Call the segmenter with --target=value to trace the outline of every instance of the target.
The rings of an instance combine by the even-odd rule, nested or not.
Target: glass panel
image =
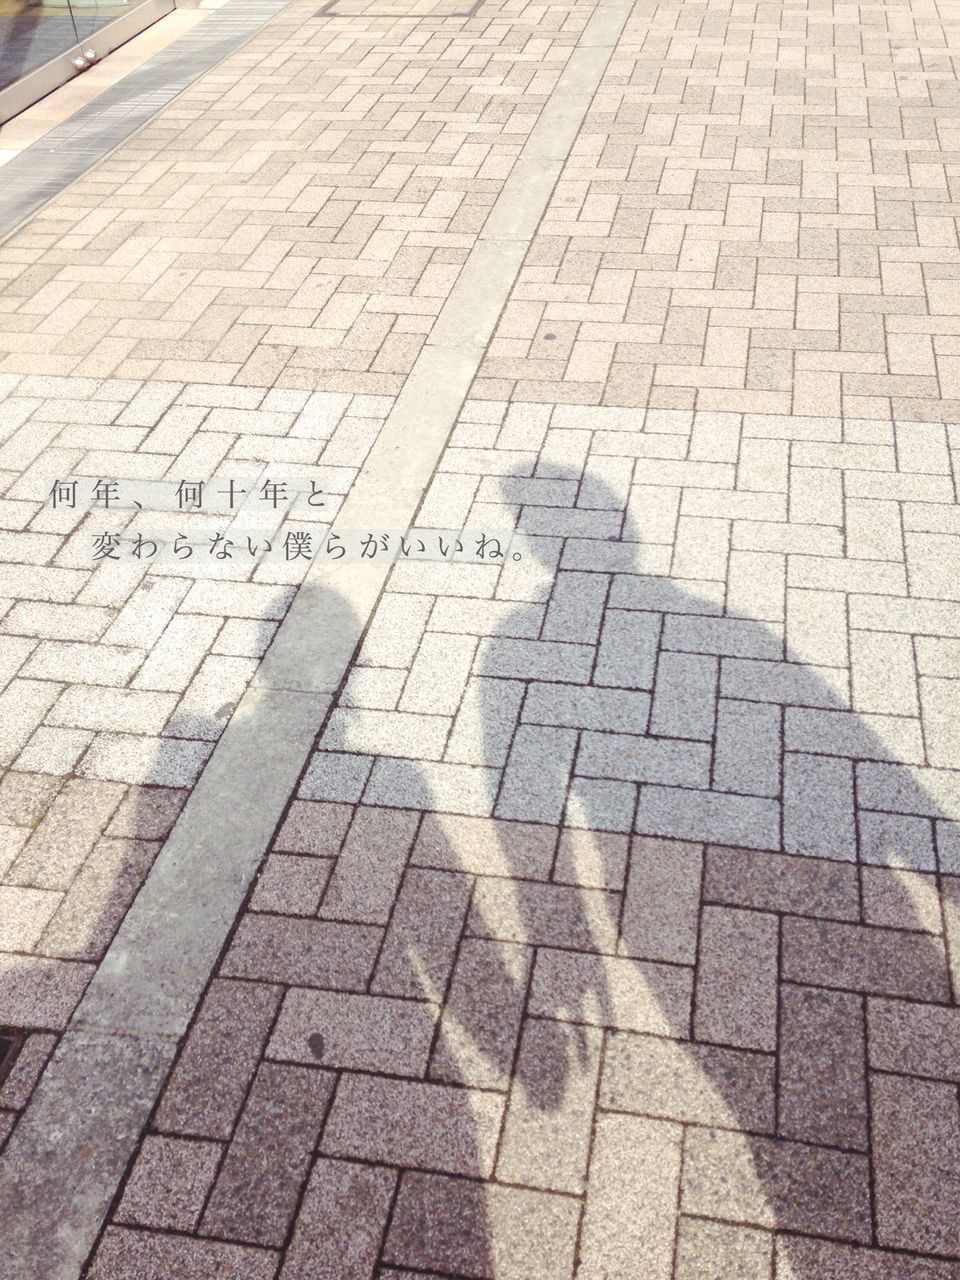
[[[0,90],[59,55],[73,48],[81,38],[75,23],[69,0],[0,0]]]
[[[78,40],[82,43],[87,41],[103,26],[126,13],[130,9],[135,7],[139,0],[70,0],[72,11],[78,34]]]

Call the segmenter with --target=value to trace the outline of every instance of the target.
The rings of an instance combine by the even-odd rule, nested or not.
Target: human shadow
[[[866,717],[851,710],[846,670],[814,671],[785,645],[781,628],[725,611],[722,596],[704,597],[669,577],[669,555],[658,549],[654,571],[622,497],[595,480],[586,494],[578,472],[504,476],[502,501],[518,509],[517,532],[547,527],[533,512],[552,506],[556,537],[527,536],[523,552],[540,556],[547,589],[519,603],[487,646],[480,667],[486,763],[506,765],[496,800],[498,869],[478,880],[430,1074],[466,1086],[509,1087],[505,1124],[495,1153],[477,1137],[474,1177],[587,1197],[575,1272],[578,1280],[657,1280],[674,1275],[769,1275],[772,1237],[750,1235],[750,1257],[720,1257],[703,1223],[743,1223],[777,1233],[777,1276],[808,1280],[847,1277],[844,1247],[872,1244],[956,1257],[960,1250],[957,1209],[915,1200],[922,1165],[943,1163],[928,1126],[908,1134],[910,1092],[885,1075],[871,1094],[865,1065],[923,1076],[923,1051],[913,1043],[899,1060],[894,1045],[913,1041],[917,1004],[954,1004],[944,946],[935,820],[950,817],[905,764],[926,764],[919,718]],[[439,1188],[400,1201],[409,1235],[430,1242],[419,1263],[433,1271],[494,1280],[513,1271],[497,1200],[471,1191],[451,1213]],[[666,1198],[684,1216],[675,1243],[642,1209],[658,1192],[630,1183],[631,1154],[616,1143],[631,1132],[648,1145],[646,1169],[657,1166]],[[508,759],[503,748],[503,706],[509,685],[519,694],[519,715]],[[642,1121],[616,1139],[602,1125],[610,1116]],[[624,1203],[620,1228],[608,1202],[612,1193]],[[552,853],[544,857],[537,831],[553,834]],[[890,1145],[880,1165],[871,1168],[877,1142]],[[544,1255],[541,1275],[561,1274]],[[579,537],[578,521],[600,529]]]

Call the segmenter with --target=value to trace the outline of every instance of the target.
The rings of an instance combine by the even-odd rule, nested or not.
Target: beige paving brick
[[[308,1277],[326,1280],[339,1280],[349,1274],[369,1273],[376,1262],[397,1176],[393,1170],[337,1160],[320,1158],[314,1166],[281,1273],[285,1280],[304,1280]]]
[[[622,1115],[600,1115],[598,1119],[591,1157],[578,1275],[598,1278],[639,1268],[645,1276],[667,1279],[672,1271],[677,1189],[680,1176],[680,1128],[674,1124]]]
[[[960,1221],[954,1201],[942,1197],[943,1180],[952,1178],[957,1159],[957,1131],[960,1126],[954,1087],[944,1083],[875,1074],[871,1076],[870,1090],[877,1210],[877,1233],[880,1244],[924,1252],[956,1255]]]
[[[681,1211],[706,1217],[738,1221],[750,1225],[808,1232],[861,1243],[870,1242],[871,1232],[867,1161],[864,1156],[798,1143],[790,1143],[759,1137],[748,1139],[738,1134],[714,1129],[689,1129],[685,1139]]]
[[[418,1083],[351,1074],[341,1077],[323,1136],[320,1148],[325,1155],[359,1157],[363,1159],[459,1174],[488,1176],[492,1170],[504,1103],[500,1095],[430,1083]],[[379,1121],[384,1114],[391,1114],[392,1122],[388,1132]]]
[[[749,1048],[770,1050],[776,1047],[778,931],[776,917],[763,913],[707,906],[703,909],[698,957],[694,1033],[697,1039]]]
[[[681,1217],[678,1230],[675,1275],[676,1280],[691,1280],[712,1273],[716,1280],[768,1280],[772,1274],[773,1254],[773,1237],[768,1233],[749,1228],[737,1227],[695,1218]]]
[[[574,1194],[584,1191],[599,1068],[602,1033],[591,1029],[577,1029],[557,1022],[528,1019],[523,1031],[497,1159],[497,1177],[507,1182]]]
[[[662,1117],[678,1121],[729,1126],[750,1132],[773,1133],[774,1123],[774,1059],[772,1055],[684,1042],[647,1035],[613,1033],[607,1043],[599,1098],[602,1108]]]
[[[548,1280],[567,1280],[572,1274],[580,1206],[568,1197],[496,1185],[484,1186],[472,1180],[408,1173],[403,1175],[394,1215],[384,1251],[386,1261],[450,1272],[468,1274],[490,1280],[499,1275],[514,1276],[537,1274]]]

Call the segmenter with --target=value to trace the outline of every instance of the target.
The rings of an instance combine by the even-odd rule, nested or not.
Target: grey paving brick
[[[634,613],[608,608],[605,614],[593,682],[602,686],[648,690],[652,688],[662,619],[656,613]]]
[[[678,786],[708,787],[709,783],[710,749],[707,744],[679,740],[587,731],[582,736],[582,745],[577,760],[577,772],[588,777],[605,777]]]
[[[593,659],[593,647],[585,644],[542,640],[511,639],[495,637],[482,639],[477,653],[475,670],[480,674],[492,676],[564,681],[584,684],[589,680]]]
[[[664,652],[658,657],[650,720],[651,733],[671,737],[710,740],[714,733],[718,676],[718,660],[714,657],[691,653]]]
[[[951,1198],[943,1196],[944,1183],[956,1179],[960,1146],[960,1122],[954,1086],[945,1083],[874,1073],[870,1084],[871,1117],[876,1185],[877,1236],[881,1245],[955,1256],[960,1248],[960,1217]]]
[[[722,794],[680,787],[644,785],[641,789],[634,829],[640,834],[664,836],[697,841],[718,840],[722,843],[760,849],[777,848],[780,841],[780,806],[776,801],[764,798]]]
[[[268,1057],[333,1069],[360,1070],[418,1077],[425,1072],[438,1012],[437,1006],[419,1000],[391,999],[386,996],[312,990],[294,987],[287,992],[267,1048]]]
[[[545,640],[560,640],[596,643],[600,630],[609,581],[604,575],[589,573],[577,573],[563,570],[558,573],[544,623],[542,635]]]
[[[419,815],[402,811],[362,807],[357,810],[325,892],[320,913],[326,919],[349,920],[372,924],[387,924],[399,884],[416,832]]]
[[[566,799],[568,781],[576,744],[576,733],[572,730],[521,724],[516,732],[504,773],[495,811],[498,817],[551,822],[560,821]]]
[[[684,616],[671,616],[664,619],[663,648],[688,652],[714,654],[734,657],[778,659],[782,657],[782,642],[779,636],[767,628],[739,619]]]
[[[442,755],[450,725],[450,717],[398,711],[380,711],[360,708],[334,710],[328,721],[321,741],[324,750],[375,755],[384,754],[415,759],[439,759]]]
[[[265,1062],[260,1066],[203,1215],[201,1230],[252,1244],[282,1246],[286,1238],[335,1084],[333,1074],[303,1067]]]
[[[422,712],[443,715],[455,714],[461,701],[474,657],[477,641],[471,636],[440,635],[427,633],[422,639],[405,685],[399,706],[401,711]]]
[[[529,687],[523,707],[522,720],[527,723],[584,728],[617,730],[621,732],[641,734],[646,731],[650,698],[646,693],[537,682]]]
[[[411,859],[414,865],[486,876],[502,875],[527,879],[545,880],[549,878],[556,846],[556,831],[552,826],[527,822],[509,822],[496,819],[427,813],[423,818]]]
[[[468,681],[447,742],[443,757],[450,762],[477,765],[500,766],[506,763],[524,696],[524,685],[519,681],[474,676]],[[577,686],[547,685],[549,689],[570,690],[573,697],[579,692]]]
[[[853,766],[849,761],[830,757],[788,752],[784,758],[784,848],[787,852],[847,860],[855,859],[857,846],[854,811]]]
[[[749,1132],[772,1133],[775,1125],[774,1058],[768,1054],[650,1036],[617,1032],[608,1037],[599,1098],[603,1108],[701,1124],[726,1126],[734,1116],[738,1128]]]

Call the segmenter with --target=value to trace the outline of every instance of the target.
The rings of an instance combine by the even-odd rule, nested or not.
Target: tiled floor
[[[88,1280],[955,1280],[960,1279],[960,682],[958,14],[947,2],[879,0],[861,5],[638,0],[582,125],[416,517],[424,540],[472,531],[461,561],[396,565],[276,831],[86,1265]],[[321,539],[362,469],[595,5],[486,0],[467,18],[456,4],[294,3],[0,246],[0,1020],[29,1036],[0,1093],[0,1143],[16,1128],[37,1078],[299,590],[310,561],[276,554],[288,532],[305,524]],[[52,509],[52,481],[116,478],[144,511]],[[210,518],[176,507],[177,482],[245,487],[243,511]],[[122,531],[124,562],[93,563],[93,537]],[[266,512],[256,496],[267,481],[288,480],[290,505]],[[171,544],[157,562],[133,555],[136,533]],[[181,531],[195,541],[188,568],[171,548]],[[248,536],[270,538],[275,554],[242,554]],[[499,540],[502,558],[477,552],[478,534]],[[212,549],[219,531],[236,543],[230,560]],[[292,494],[322,488],[322,509]],[[343,602],[319,600],[318,626]]]

